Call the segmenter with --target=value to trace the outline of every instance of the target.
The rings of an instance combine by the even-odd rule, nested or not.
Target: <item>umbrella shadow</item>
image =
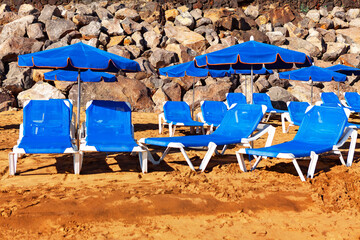
[[[141,172],[140,164],[138,155],[137,153],[134,157],[128,154],[120,154],[115,157],[115,159],[122,172]],[[148,172],[170,172],[175,170],[164,161],[162,161],[157,165],[153,165],[149,160],[148,163]],[[153,157],[155,161],[157,161],[161,158],[156,154],[152,154]]]
[[[19,129],[19,126],[21,125],[17,124],[12,124],[8,125],[0,126],[0,128],[4,129],[4,130]]]
[[[141,131],[154,130],[158,130],[159,126],[158,128],[158,124],[147,123],[145,124],[134,124],[134,128],[136,132]]]

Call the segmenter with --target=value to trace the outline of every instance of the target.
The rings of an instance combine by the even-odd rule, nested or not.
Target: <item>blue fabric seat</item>
[[[330,151],[340,154],[340,159],[344,165],[345,164],[338,148],[345,142],[347,138],[351,135],[352,139],[348,157],[348,165],[352,161],[357,135],[355,130],[347,128],[344,135],[344,130],[347,125],[348,116],[342,108],[313,106],[304,116],[298,131],[296,135],[292,141],[287,142],[263,148],[253,149],[241,149],[237,154],[239,163],[244,164],[242,154],[247,154],[257,156],[256,162],[252,168],[252,170],[256,168],[262,157],[267,157],[290,158],[295,160],[293,162],[301,179],[305,180],[295,159],[301,157],[306,157],[311,156],[311,162],[309,166],[308,177],[313,177],[316,165],[318,154]]]
[[[246,104],[247,103],[245,95],[242,93],[227,93],[226,98],[227,100],[227,104],[229,108],[230,106],[231,108],[232,104],[238,103],[242,104]]]
[[[272,105],[270,97],[265,93],[253,93],[253,104],[264,105],[268,108],[267,109],[268,116],[265,120],[266,123],[270,118],[272,114],[272,113],[279,114],[286,112],[285,110],[275,109]]]
[[[356,92],[346,92],[344,96],[345,99],[348,106],[356,112],[360,112],[360,95]]]
[[[344,106],[342,102],[341,102],[336,94],[332,92],[323,92],[322,94],[321,92],[322,106],[336,107],[347,108],[351,111],[354,112],[360,112],[360,109],[356,109],[351,107]]]
[[[74,144],[74,128],[71,121],[72,115],[72,104],[69,100],[59,99],[52,99],[48,100],[32,100],[26,103],[25,104],[23,110],[23,123],[20,127],[20,136],[18,141],[18,145],[15,146],[12,153],[10,153],[10,174],[14,175],[16,171],[16,164],[18,156],[22,154],[49,154],[70,153],[74,153],[74,159],[77,152],[77,148]]]
[[[254,140],[266,133],[270,133],[267,141],[266,146],[270,146],[275,132],[275,128],[269,125],[263,126],[262,131],[252,137],[249,136],[257,129],[259,123],[263,117],[263,116],[267,107],[258,105],[238,104],[227,111],[219,127],[210,135],[173,137],[157,138],[144,138],[140,140],[141,143],[165,147],[166,149],[160,160],[163,159],[171,148],[179,148],[191,169],[195,170],[190,160],[183,149],[186,147],[208,147],[208,151],[205,156],[200,166],[200,170],[204,171],[212,155],[215,151],[217,146],[232,144],[243,144],[250,147],[249,142]]]
[[[289,131],[285,129],[285,120],[289,121],[290,123],[288,128],[288,130],[290,126],[295,126],[293,125],[300,126],[306,111],[310,104],[306,102],[290,102],[288,105],[288,112],[282,113],[281,117],[282,123],[283,134]]]
[[[97,100],[93,100],[87,103],[85,127],[84,124],[81,132],[82,137],[80,147],[81,152],[93,151],[104,152],[138,152],[139,154],[140,166],[143,173],[147,172],[147,164],[148,152],[145,148],[138,145],[133,136],[133,127],[131,121],[131,108],[129,103],[125,102],[107,101]]]
[[[203,101],[201,104],[201,113],[198,114],[198,118],[200,118],[202,122],[204,122],[206,125],[211,126],[211,133],[213,127],[218,127],[223,119],[226,113],[227,109],[227,107],[225,103],[220,101]]]
[[[189,106],[186,102],[182,101],[167,101],[164,105],[163,107],[164,113],[159,115],[159,133],[162,133],[163,126],[166,124],[170,125],[169,126],[169,137],[173,136],[176,128],[176,126],[180,126],[201,127],[203,130],[204,123],[196,121],[194,121],[191,117],[190,107]]]

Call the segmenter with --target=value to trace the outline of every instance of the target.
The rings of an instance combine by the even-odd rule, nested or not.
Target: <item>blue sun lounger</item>
[[[214,128],[218,127],[223,119],[227,111],[227,107],[225,103],[220,101],[202,101],[201,104],[201,112],[197,114],[197,120],[199,120],[204,123],[204,126],[210,126],[210,133],[212,133]]]
[[[307,109],[310,105],[309,103],[305,102],[288,102],[288,112],[287,112],[281,114],[282,128],[283,133],[287,133],[289,130],[290,126],[300,126],[303,118]],[[286,125],[285,121],[289,121],[289,125],[287,129],[286,130]]]
[[[272,105],[270,97],[265,93],[253,93],[253,104],[264,105],[268,108],[267,109],[266,113],[268,113],[268,116],[265,121],[266,122],[269,120],[272,113],[279,114],[286,112],[285,110],[275,109]]]
[[[242,93],[228,93],[226,94],[227,104],[228,108],[229,108],[234,104],[240,103],[241,104],[247,104],[246,98],[244,94]]]
[[[270,146],[272,142],[275,132],[275,128],[269,125],[259,124],[266,110],[266,106],[242,104],[237,104],[228,110],[223,120],[220,125],[212,134],[208,135],[187,136],[177,137],[151,138],[143,138],[138,141],[142,144],[146,144],[167,147],[159,161],[163,160],[170,150],[172,148],[180,149],[186,161],[191,169],[195,170],[191,162],[184,149],[194,147],[192,148],[208,147],[208,150],[199,168],[202,171],[204,171],[211,157],[216,150],[216,147],[231,144],[243,144],[244,146],[251,147],[250,142],[256,140],[266,133],[268,133],[268,137],[265,146]],[[252,135],[255,130],[259,131]]]
[[[344,96],[346,103],[349,108],[354,110],[355,112],[359,113],[360,111],[360,97],[359,93],[355,92],[346,92]],[[344,105],[346,106],[345,103]]]
[[[306,181],[295,158],[310,157],[311,159],[307,173],[307,177],[313,178],[319,154],[327,152],[332,152],[339,155],[341,163],[348,166],[351,166],[355,148],[357,136],[356,130],[350,128],[346,128],[350,112],[337,107],[330,107],[314,106],[305,115],[298,131],[293,140],[268,147],[255,149],[240,149],[236,153],[239,164],[241,170],[246,171],[244,159],[244,154],[254,155],[256,160],[251,170],[255,169],[259,163],[262,157],[269,157],[293,159],[293,163],[302,181]],[[351,141],[348,154],[347,163],[346,165],[339,149],[346,141],[351,136]]]
[[[86,109],[86,119],[85,124],[82,125],[80,146],[81,164],[83,160],[83,152],[123,152],[138,153],[142,173],[147,173],[147,162],[149,158],[156,165],[147,149],[138,145],[134,139],[133,132],[134,134],[133,126],[131,120],[131,108],[129,103],[125,102],[95,100],[87,102]]]
[[[169,137],[174,136],[175,131],[177,126],[182,126],[199,127],[201,128],[203,133],[204,133],[203,127],[204,123],[196,121],[194,121],[191,117],[190,107],[189,106],[186,102],[182,101],[166,101],[163,107],[164,112],[160,114],[159,115],[159,133],[161,134],[166,123],[167,124],[169,125]]]
[[[80,158],[75,143],[75,129],[72,120],[72,105],[71,101],[62,99],[52,99],[48,100],[32,100],[25,102],[23,110],[23,122],[20,126],[19,138],[11,153],[9,153],[9,175],[16,175],[17,159],[24,154],[56,154],[69,153],[74,155],[74,173],[77,174],[79,173],[77,166]]]
[[[354,109],[350,107],[344,105],[345,102],[341,102],[336,94],[332,92],[322,92],[321,95],[322,102],[321,106],[325,106],[336,107],[346,108],[350,110],[352,112],[356,112],[356,109]]]

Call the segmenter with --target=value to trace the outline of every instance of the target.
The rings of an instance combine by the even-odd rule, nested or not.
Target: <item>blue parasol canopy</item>
[[[354,74],[355,75],[360,75],[360,69],[340,64],[336,65],[330,67],[327,67],[326,69],[337,72],[350,76]]]
[[[117,72],[120,70],[125,71],[141,71],[139,64],[135,61],[107,52],[80,42],[75,44],[39,52],[22,55],[18,56],[18,65],[21,67],[42,68],[71,69],[69,70],[78,69],[89,69],[98,71]]]
[[[195,63],[197,67],[206,67],[213,69],[230,69],[230,67],[237,70],[244,69],[250,69],[251,66],[254,69],[261,69],[264,64],[267,69],[292,69],[294,64],[298,67],[306,67],[311,66],[312,63],[309,56],[303,53],[271,45],[250,40],[250,41],[239,44],[220,50],[199,56],[195,57]]]
[[[102,81],[107,82],[113,82],[117,81],[117,80],[116,76],[108,73],[102,72],[96,72],[89,70],[81,72],[80,73],[80,77],[83,82],[98,82]],[[78,74],[79,73],[75,71],[61,70],[56,70],[54,71],[48,72],[44,74],[44,76],[45,80],[62,81],[77,81]]]
[[[279,73],[279,78],[283,79],[296,80],[304,81],[323,82],[329,82],[333,80],[337,82],[344,82],[346,79],[346,75],[339,73],[323,68],[315,66],[310,66],[312,67],[303,68],[291,71],[283,72]]]
[[[234,70],[231,68],[228,70],[218,70],[203,68],[196,67],[194,61],[189,61],[191,62],[188,62],[171,66],[162,68],[159,69],[159,73],[162,75],[170,77],[183,77],[187,76],[194,77],[205,77],[209,76],[214,77],[222,77],[229,76],[233,74],[242,74],[247,75],[251,73],[251,70]],[[254,70],[254,74],[271,74],[274,72],[271,70],[269,70],[265,68],[261,68],[260,70]]]

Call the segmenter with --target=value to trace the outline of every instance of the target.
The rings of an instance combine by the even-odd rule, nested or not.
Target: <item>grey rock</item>
[[[335,42],[337,43],[328,43],[327,48],[327,50],[323,56],[322,60],[323,59],[325,61],[334,61],[341,55],[346,53],[348,49],[348,45],[344,44],[345,43],[341,43]]]
[[[269,38],[271,44],[273,45],[280,46],[284,44],[286,40],[285,36],[282,33],[278,31],[273,31],[275,32],[267,32],[266,34]]]
[[[1,85],[13,93],[12,94],[16,95],[20,92],[24,90],[28,89],[32,87],[34,83],[31,77],[31,69],[29,68],[22,68],[18,67],[17,62],[13,62],[9,64],[9,71],[6,76],[6,78]]]
[[[16,107],[16,100],[12,93],[8,90],[4,88],[0,88],[0,111],[7,111],[14,107]]]
[[[209,25],[213,23],[211,19],[204,17],[202,18],[201,18],[197,20],[196,21],[196,28],[201,27],[199,26]]]
[[[256,19],[259,15],[259,7],[258,5],[254,6],[255,5],[250,5],[245,9],[244,13],[246,13],[244,14],[254,19]]]
[[[130,59],[131,57],[131,53],[130,51],[126,49],[126,47],[118,45],[114,45],[116,46],[113,46],[107,49],[108,52]]]
[[[138,21],[140,20],[140,16],[136,10],[128,8],[123,8],[118,10],[117,10],[115,14],[115,17],[122,20],[126,18],[128,18],[134,21]]]
[[[347,28],[349,27],[349,23],[346,22],[339,18],[336,17],[333,19],[334,29],[340,29]]]
[[[93,15],[94,11],[90,6],[91,5],[83,4],[80,3],[75,5],[76,13],[80,15]]]
[[[102,26],[102,27],[107,34],[111,36],[115,36],[122,35],[124,34],[124,30],[122,28],[118,19],[111,19],[109,20],[104,20],[101,22]]]
[[[294,97],[291,93],[284,89],[280,87],[273,87],[269,89],[267,93],[270,97],[271,100],[274,107],[280,109],[287,109],[286,104],[286,102],[291,101],[297,101],[296,97]]]
[[[40,16],[38,17],[38,21],[41,22],[46,23],[47,20],[51,20],[53,16],[57,17],[61,17],[61,13],[59,9],[54,5],[45,5],[41,12]]]
[[[148,31],[143,34],[143,36],[146,42],[146,46],[151,49],[155,48],[159,45],[162,38],[161,34],[159,34],[154,31]]]
[[[318,57],[322,55],[321,50],[320,52],[319,48],[307,41],[302,39],[293,37],[286,38],[289,42],[288,48],[292,50],[294,50],[306,53],[312,57]]]
[[[79,30],[82,35],[87,38],[97,38],[100,34],[101,24],[99,22],[91,21],[90,24],[83,27]]]
[[[195,21],[194,19],[189,12],[184,12],[177,16],[176,15],[175,21],[175,25],[180,26],[184,26],[189,28],[190,29],[194,29],[195,25]]]
[[[330,29],[334,28],[334,23],[331,19],[324,17],[320,19],[319,23],[321,28],[326,29]]]
[[[159,68],[167,66],[172,63],[175,63],[178,59],[176,53],[161,49],[158,48],[154,50],[149,59],[150,63],[156,68]]]
[[[352,21],[350,20],[355,19],[359,17],[360,13],[360,9],[349,9],[346,14],[346,17],[347,21]]]
[[[121,21],[121,25],[123,29],[126,34],[130,35],[136,31],[140,31],[141,29],[141,25],[134,21],[129,18],[125,18],[125,19]]]
[[[349,24],[350,27],[358,27],[359,29],[360,25],[360,18],[355,18],[357,19],[352,19]]]
[[[72,21],[63,19],[58,19],[54,20],[50,20],[46,22],[45,28],[48,35],[49,39],[53,41],[61,38],[70,32],[76,30],[76,26],[75,25]]]
[[[38,39],[36,40],[41,40],[45,38],[44,32],[43,31],[43,27],[41,23],[32,23],[34,24],[30,24],[27,28],[27,34],[29,38]]]
[[[105,8],[100,7],[100,8],[95,9],[95,12],[96,14],[99,18],[100,19],[102,20],[109,19],[113,18],[113,16],[109,10]]]
[[[267,79],[265,78],[267,77],[262,76],[254,83],[258,89],[259,92],[262,93],[266,92],[271,86],[271,85]]]
[[[13,37],[6,39],[4,42],[0,43],[0,59],[1,59],[3,63],[7,63],[15,61],[17,61],[17,56],[20,55],[35,52],[40,51],[43,45],[43,43],[38,41],[34,39],[21,37]]]
[[[194,19],[196,21],[202,18],[202,10],[198,8],[199,9],[194,9],[191,11],[190,12],[191,15]]]
[[[23,4],[19,7],[18,14],[20,16],[34,15],[38,15],[40,14],[39,10],[38,10],[35,8],[30,4]]]
[[[35,17],[31,15],[29,15],[16,20],[4,25],[0,35],[0,42],[2,42],[9,38],[14,37],[24,37],[26,32],[26,28],[34,21]]]
[[[318,23],[320,19],[320,12],[318,10],[314,9],[309,11],[308,11],[306,15],[306,17],[310,18],[312,20],[316,23]]]

